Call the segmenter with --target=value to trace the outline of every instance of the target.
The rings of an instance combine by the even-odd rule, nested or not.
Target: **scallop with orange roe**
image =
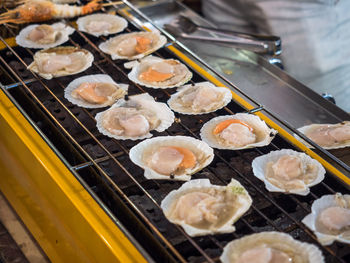
[[[115,37],[111,38],[104,42],[99,45],[99,48],[105,53],[111,55],[112,59],[125,59],[129,60],[140,59],[150,54],[165,45],[166,41],[166,37],[159,34],[159,32],[133,32],[131,33],[121,34]]]
[[[177,87],[182,85],[189,81],[192,77],[192,74],[186,66],[177,60],[171,59],[163,59],[158,57],[152,56],[148,56],[139,62],[135,61],[129,62],[125,64],[125,68],[132,68],[131,72],[128,75],[129,79],[134,82],[139,84],[150,88],[161,89]]]
[[[69,84],[65,90],[65,98],[72,103],[79,106],[87,108],[100,108],[112,105],[118,100],[123,98],[127,94],[128,88],[127,84],[116,83],[110,76],[103,74],[95,74],[81,77],[74,80]]]
[[[237,114],[217,117],[204,124],[201,130],[201,136],[202,140],[208,143],[212,147],[220,149],[225,149],[234,150],[265,146],[269,144],[277,133],[278,132],[268,127],[264,121],[263,121],[257,116],[251,114],[241,113]]]
[[[192,137],[182,136],[165,136],[148,139],[138,144],[131,149],[129,154],[131,161],[145,170],[144,175],[147,179],[159,179],[187,181],[191,179],[191,175],[197,172],[210,164],[214,157],[213,150],[205,143]]]

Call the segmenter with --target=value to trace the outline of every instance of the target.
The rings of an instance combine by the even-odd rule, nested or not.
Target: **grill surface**
[[[132,163],[128,156],[129,149],[138,143],[133,141],[120,141],[104,136],[97,131],[94,116],[103,109],[84,109],[71,104],[63,97],[64,89],[70,81],[83,75],[96,74],[109,74],[116,82],[129,83],[129,95],[147,92],[161,102],[165,102],[176,89],[158,90],[145,88],[130,82],[127,77],[127,72],[123,66],[124,61],[112,61],[110,57],[100,52],[95,44],[103,41],[107,38],[96,38],[76,31],[65,45],[73,45],[87,49],[93,53],[95,59],[92,67],[80,74],[49,80],[42,79],[25,68],[32,60],[34,50],[16,47],[1,52],[0,61],[7,79],[5,83],[8,91],[40,129],[50,140],[71,166],[87,184],[89,189],[95,193],[103,202],[102,206],[113,214],[140,243],[155,261],[202,262],[218,262],[223,248],[229,241],[253,233],[264,231],[284,231],[299,240],[315,244],[322,250],[327,262],[350,262],[349,245],[338,243],[325,247],[320,245],[311,231],[300,222],[309,212],[313,201],[325,194],[346,193],[347,189],[328,174],[323,182],[311,188],[311,193],[307,197],[266,192],[262,182],[252,175],[251,162],[255,157],[277,149],[293,147],[278,135],[269,146],[239,151],[216,150],[214,160],[209,166],[193,176],[193,179],[202,178],[209,178],[212,183],[220,185],[227,185],[233,177],[246,188],[253,199],[253,206],[236,224],[236,233],[191,238],[179,227],[166,220],[159,206],[163,198],[171,191],[180,187],[182,182],[147,180],[143,177],[143,170]],[[231,102],[227,107],[212,114],[194,116],[176,115],[177,121],[166,131],[162,133],[154,132],[154,136],[163,135],[185,135],[199,138],[199,130],[205,122],[218,115],[224,115],[245,111],[238,104]],[[156,55],[166,58],[174,57],[163,47]],[[203,80],[198,74],[194,73],[192,83]],[[6,28],[14,37],[15,35],[11,28]],[[128,31],[138,30],[129,25]]]

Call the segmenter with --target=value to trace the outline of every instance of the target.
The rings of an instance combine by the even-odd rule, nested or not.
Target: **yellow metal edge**
[[[18,46],[17,45],[15,38],[16,37],[9,37],[11,38],[6,38],[5,41],[10,47]],[[0,42],[0,50],[2,50],[8,47],[2,42]]]
[[[3,92],[1,90],[0,95],[0,189],[21,218],[52,262],[146,262],[146,260],[111,219],[107,215],[67,168]]]
[[[350,179],[344,174],[337,169],[331,164],[325,160],[319,155],[299,141],[293,136],[263,113],[259,112],[254,114],[257,115],[269,125],[269,126],[278,131],[279,134],[294,145],[309,155],[313,158],[317,160],[330,172],[336,176],[341,180],[350,186]],[[227,87],[219,80],[205,70],[178,49],[172,45],[166,47],[175,54],[190,66],[201,75],[206,78],[214,84],[218,86]],[[237,102],[241,105],[248,110],[255,108],[250,103],[240,96],[231,90],[232,95],[232,99]]]

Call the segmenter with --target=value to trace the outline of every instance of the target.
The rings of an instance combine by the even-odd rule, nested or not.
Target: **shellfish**
[[[125,64],[125,68],[132,68],[131,72],[128,75],[129,79],[134,82],[139,84],[150,88],[161,89],[177,87],[182,85],[189,81],[192,77],[192,74],[185,65],[181,63],[177,60],[171,59],[164,59],[157,57],[153,56],[149,56],[144,58],[139,62],[135,61],[129,62]]]
[[[217,87],[209,82],[201,82],[194,85],[186,85],[178,88],[176,93],[172,95],[170,99],[168,100],[168,104],[172,110],[184,114],[188,114],[192,115],[197,114],[201,114],[213,112],[224,107],[231,101],[232,97],[231,91],[224,87]]]
[[[339,193],[333,195],[326,195],[314,201],[311,208],[312,212],[301,221],[307,226],[314,232],[317,237],[318,241],[323,245],[329,245],[336,241],[345,243],[350,244],[350,195],[343,195]]]
[[[97,127],[100,132],[105,135],[116,139],[120,139],[124,140],[128,139],[135,140],[147,138],[154,136],[149,131],[154,130],[161,132],[171,126],[174,121],[174,113],[169,109],[165,103],[156,102],[149,94],[145,93],[138,95],[130,96],[128,100],[120,99],[108,110],[101,112],[96,115]]]
[[[255,176],[264,182],[267,189],[272,192],[281,192],[292,193],[302,195],[306,195],[310,192],[309,187],[316,185],[322,181],[326,172],[322,165],[318,161],[313,159],[306,154],[288,149],[284,149],[277,151],[273,151],[265,155],[255,158],[252,163],[253,172]]]
[[[301,127],[298,130],[306,135],[310,139],[325,149],[335,149],[342,148],[350,146],[350,121],[346,121],[336,124],[313,124]],[[310,147],[312,148],[312,146],[305,143]]]
[[[163,136],[146,140],[138,144],[131,149],[129,154],[131,161],[145,170],[144,175],[147,179],[167,179],[189,181],[192,175],[210,164],[214,156],[213,149],[203,142],[194,138],[185,136]]]
[[[263,121],[257,116],[245,113],[238,113],[234,115],[220,116],[216,117],[204,124],[200,132],[200,135],[203,141],[207,142],[210,146],[219,149],[225,149],[234,150],[245,149],[255,147],[261,147],[269,144],[277,133],[277,131],[268,127],[264,121]]]
[[[102,35],[106,36],[112,34],[118,33],[124,30],[127,26],[127,21],[123,18],[119,16],[107,14],[97,13],[99,14],[94,14],[82,17],[77,20],[78,29],[82,31],[90,34],[96,37],[98,37]]]
[[[100,44],[99,47],[104,53],[110,54],[113,60],[118,59],[125,59],[129,60],[140,59],[150,54],[165,45],[167,41],[165,36],[161,35],[156,31],[152,32],[136,32],[121,34],[106,41]]]
[[[34,54],[34,61],[27,67],[31,70],[46,79],[52,79],[53,77],[57,77],[71,75],[79,73],[85,70],[91,66],[94,58],[92,54],[87,50],[70,46],[66,46],[60,47],[51,48],[39,51]]]
[[[249,235],[239,239],[232,241],[226,245],[220,259],[222,263],[291,263],[289,262],[298,263],[324,263],[324,258],[321,251],[314,245],[303,242],[297,241],[287,234],[278,232],[263,232],[255,234]]]
[[[97,74],[95,75],[90,75],[81,77],[74,80],[70,83],[65,90],[65,98],[72,103],[82,107],[89,108],[100,108],[112,105],[116,100],[123,98],[127,94],[128,86],[127,84],[121,84],[114,82],[110,76],[103,74]]]
[[[166,218],[172,223],[180,225],[189,236],[198,236],[221,233],[230,233],[235,231],[234,223],[251,207],[252,200],[245,188],[237,181],[233,179],[227,186],[212,185],[208,179],[197,179],[185,183],[180,188],[169,193],[161,203],[161,207]]]
[[[16,38],[17,44],[23,47],[41,49],[45,49],[55,47],[60,45],[69,40],[69,36],[75,31],[72,27],[68,26],[63,23],[59,22],[51,25],[44,24],[40,25],[36,24],[28,26],[21,30],[19,34]]]

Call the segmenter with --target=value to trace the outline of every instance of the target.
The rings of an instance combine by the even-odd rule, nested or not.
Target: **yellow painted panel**
[[[104,212],[86,191],[56,155],[49,147],[2,91],[0,91],[0,189],[4,194],[26,225],[52,262],[147,262],[121,231]]]
[[[9,38],[5,39],[5,40],[9,46],[13,47],[17,45],[16,41],[14,37]],[[7,47],[4,43],[0,41],[0,50],[7,48]]]

